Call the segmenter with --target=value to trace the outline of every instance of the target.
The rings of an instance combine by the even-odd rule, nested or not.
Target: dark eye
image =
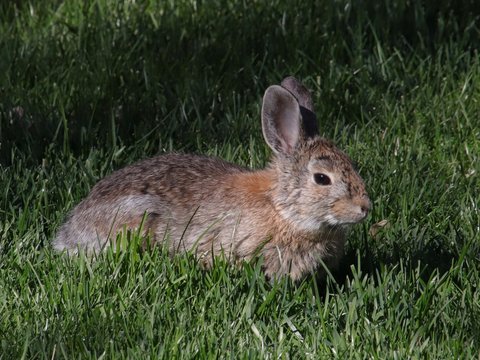
[[[320,173],[315,173],[314,176],[314,180],[317,184],[325,186],[331,184],[331,180],[327,175]]]

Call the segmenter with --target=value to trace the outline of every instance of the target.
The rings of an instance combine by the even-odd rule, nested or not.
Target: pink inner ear
[[[300,116],[298,102],[292,97],[286,97],[279,98],[278,105],[278,110],[275,120],[279,139],[282,144],[282,148],[286,153],[290,153],[296,146],[300,135],[299,122],[299,118]]]
[[[279,129],[283,138],[280,139],[285,152],[289,153],[293,151],[297,144],[299,136],[299,129],[296,125],[296,121],[290,116],[295,116],[295,114],[285,114],[284,120],[282,120]]]
[[[267,89],[264,98],[262,112],[262,120],[264,136],[268,144],[274,151],[282,153],[291,153],[298,143],[300,135],[300,127],[301,117],[299,104],[293,95],[287,90],[279,86],[274,85]]]

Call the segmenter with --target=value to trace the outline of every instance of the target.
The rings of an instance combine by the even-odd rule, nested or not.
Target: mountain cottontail
[[[144,160],[114,172],[96,184],[87,197],[75,207],[59,230],[53,245],[56,250],[65,250],[71,254],[83,249],[88,252],[99,251],[109,244],[124,227],[135,228],[142,226],[154,242],[165,243],[171,253],[193,250],[199,260],[207,267],[212,264],[213,257],[222,254],[231,262],[248,260],[258,255],[262,255],[264,272],[269,278],[288,275],[295,281],[316,270],[322,271],[321,261],[330,267],[335,266],[342,255],[346,231],[349,225],[359,222],[367,216],[371,206],[363,181],[353,167],[350,159],[331,142],[319,137],[310,92],[293,77],[287,77],[280,85],[269,86],[263,97],[262,116],[263,135],[273,154],[270,164],[263,170],[251,170],[216,158],[194,155],[168,154]]]

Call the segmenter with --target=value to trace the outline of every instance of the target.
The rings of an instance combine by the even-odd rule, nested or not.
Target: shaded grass
[[[417,2],[395,1],[366,5],[348,1],[316,3],[302,1],[247,4],[243,2],[217,1],[165,1],[117,2],[98,0],[87,2],[68,2],[42,1],[32,5],[27,2],[2,6],[5,20],[1,25],[1,42],[0,77],[2,85],[0,155],[7,160],[12,145],[29,148],[37,160],[50,143],[63,144],[64,150],[81,151],[100,144],[113,147],[120,141],[130,144],[145,137],[154,143],[172,138],[176,145],[194,150],[191,140],[197,137],[215,142],[242,140],[255,129],[248,121],[234,121],[254,113],[252,106],[266,87],[288,73],[295,73],[303,78],[312,77],[317,88],[322,90],[325,115],[337,114],[353,123],[361,121],[360,112],[373,110],[386,92],[395,97],[406,95],[422,81],[439,82],[442,66],[426,69],[432,57],[440,57],[439,62],[459,73],[469,68],[478,42],[478,7],[474,1],[459,2],[454,5],[431,3],[429,7]],[[19,106],[25,111],[19,119],[12,110]]]
[[[478,9],[474,1],[425,3],[389,1],[366,4],[345,1],[319,3],[277,1],[271,4],[222,1],[128,2],[22,2],[1,6],[0,41],[0,341],[3,358],[101,357],[110,358],[272,357],[407,358],[470,358],[478,355],[480,334],[479,269],[480,252],[479,181],[480,128],[479,113]],[[313,90],[321,131],[352,156],[367,184],[375,207],[369,219],[351,232],[343,264],[323,285],[310,278],[296,287],[287,280],[271,285],[264,281],[257,262],[236,270],[219,260],[212,271],[202,272],[191,255],[169,259],[161,248],[142,254],[134,235],[125,251],[102,253],[95,262],[82,256],[72,259],[53,253],[48,245],[68,209],[72,208],[100,178],[137,159],[172,150],[203,152],[258,169],[266,163],[269,153],[261,137],[259,110],[261,95],[268,84],[279,82],[286,74],[296,74]],[[384,219],[389,223],[375,234],[370,232],[372,225]]]

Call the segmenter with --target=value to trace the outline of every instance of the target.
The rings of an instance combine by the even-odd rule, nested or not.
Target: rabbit
[[[229,262],[236,264],[263,256],[262,270],[269,279],[286,276],[297,282],[312,272],[324,277],[324,263],[329,269],[337,266],[343,252],[347,229],[366,218],[371,208],[364,182],[354,168],[349,157],[330,141],[319,136],[310,93],[295,77],[287,77],[280,84],[268,87],[263,97],[261,116],[264,139],[273,152],[270,163],[265,169],[253,170],[236,165],[217,158],[198,155],[171,153],[143,160],[112,173],[94,186],[88,196],[75,207],[59,230],[53,242],[54,249],[76,255],[80,249],[88,253],[100,251],[114,241],[118,232],[126,228],[135,229],[142,228],[145,235],[149,235],[152,242],[165,244],[171,254],[192,250],[204,268],[212,267],[214,256],[224,255]]]

